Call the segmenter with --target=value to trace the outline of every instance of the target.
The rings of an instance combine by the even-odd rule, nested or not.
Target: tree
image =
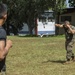
[[[22,25],[24,22],[27,23],[29,28],[30,34],[32,34],[32,29],[37,26],[35,22],[35,18],[39,16],[38,15],[44,12],[44,10],[52,9],[53,10],[56,12],[57,12],[61,11],[62,7],[63,9],[65,5],[64,4],[65,0],[2,0],[2,2],[7,4],[8,8],[8,17],[6,26],[8,30],[7,31],[8,35],[9,33],[9,26],[12,25],[16,28],[17,32],[20,28],[21,30]]]
[[[70,6],[75,7],[75,0],[69,0],[69,2]]]

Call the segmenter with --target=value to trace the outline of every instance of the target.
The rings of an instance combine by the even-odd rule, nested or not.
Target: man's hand
[[[69,28],[70,28],[70,25],[65,25]]]
[[[73,34],[75,34],[75,30],[70,27],[72,26],[68,25],[67,24],[67,28],[69,28],[70,32]]]
[[[6,40],[6,47],[5,45],[5,41],[3,40],[1,41],[0,42],[0,61],[4,59],[8,53],[10,48],[12,47],[12,41],[10,40]]]

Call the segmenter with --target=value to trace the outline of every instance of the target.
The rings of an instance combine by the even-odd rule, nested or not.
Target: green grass
[[[7,75],[75,75],[75,63],[70,64],[66,65],[61,64],[66,60],[66,56],[65,58],[66,54],[65,48],[64,46],[65,40],[64,36],[60,36],[48,37],[42,37],[44,38],[36,37],[23,37],[11,36],[7,38],[10,39],[13,41],[13,47],[11,48],[7,57],[7,62],[6,60],[7,68]],[[74,51],[75,53],[75,50]]]

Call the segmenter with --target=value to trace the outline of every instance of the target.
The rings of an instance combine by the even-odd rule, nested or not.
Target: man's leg
[[[73,54],[72,49],[73,47],[74,41],[66,41],[66,48],[67,54],[66,55],[67,61],[71,61],[69,60],[74,59],[74,52]]]
[[[1,73],[2,75],[6,75],[6,65],[4,63],[3,69],[2,67]]]
[[[1,75],[6,75],[6,63],[5,65],[6,57],[2,62],[2,64]]]

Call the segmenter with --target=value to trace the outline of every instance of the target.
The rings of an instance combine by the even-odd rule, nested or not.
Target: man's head
[[[7,6],[4,4],[0,3],[0,26],[2,26],[5,22],[7,18]]]
[[[70,22],[69,21],[65,21],[64,24],[67,29],[67,25],[70,25]]]
[[[0,3],[0,19],[3,19],[7,17],[7,6],[4,4]]]

